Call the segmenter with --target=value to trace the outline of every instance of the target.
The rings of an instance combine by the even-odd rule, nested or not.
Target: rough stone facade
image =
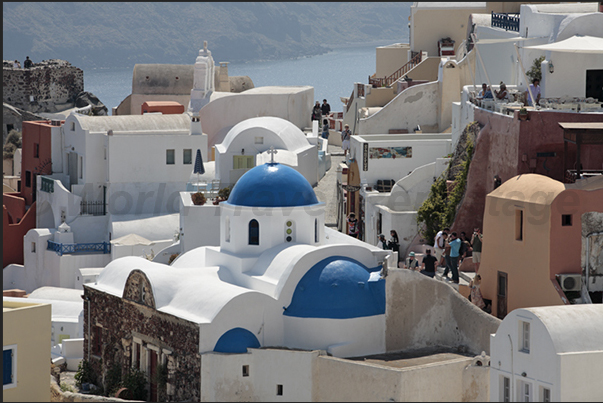
[[[24,110],[35,113],[42,112],[55,112],[67,109],[64,104],[73,104],[78,94],[84,90],[83,71],[66,61],[57,59],[52,59],[36,63],[30,69],[14,69],[11,62],[5,60],[3,64],[3,102]],[[29,97],[33,95],[33,101]]]
[[[84,303],[84,358],[88,357],[88,346],[91,341],[90,364],[99,378],[97,383],[103,383],[108,370],[115,363],[120,363],[123,375],[133,365],[134,355],[134,343],[138,340],[142,340],[142,347],[159,351],[158,364],[164,363],[167,367],[167,384],[158,387],[158,394],[160,401],[200,401],[201,361],[199,350],[199,325],[171,315],[156,311],[154,307],[154,299],[149,281],[141,271],[133,271],[126,282],[123,299],[85,286],[84,298],[90,298],[90,303]],[[98,341],[94,327],[100,327],[101,350],[99,354],[94,354],[94,347]],[[88,326],[88,309],[90,309],[90,332]],[[142,371],[149,367],[141,362]]]

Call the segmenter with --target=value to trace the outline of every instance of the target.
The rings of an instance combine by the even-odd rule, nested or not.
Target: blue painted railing
[[[499,13],[491,12],[491,26],[501,28],[507,30],[505,31],[510,31],[519,32],[520,23],[520,19],[519,14],[515,14]]]
[[[103,254],[107,254],[111,252],[111,245],[109,242],[95,243],[59,243],[49,240],[47,242],[47,250],[51,250],[56,252],[60,257],[64,254],[86,253],[95,252],[102,252]]]

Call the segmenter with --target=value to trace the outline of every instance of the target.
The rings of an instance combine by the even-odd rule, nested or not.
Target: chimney
[[[190,134],[193,135],[202,135],[203,133],[199,115],[193,115],[191,118]]]

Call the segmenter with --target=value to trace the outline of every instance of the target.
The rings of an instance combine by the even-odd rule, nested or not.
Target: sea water
[[[246,63],[228,63],[229,76],[249,76],[253,82],[255,87],[270,86],[300,86],[305,85],[314,87],[314,100],[322,103],[322,99],[327,99],[332,111],[343,111],[343,106],[339,97],[349,97],[352,92],[354,83],[368,83],[368,77],[376,71],[376,47],[391,44],[395,41],[384,41],[366,45],[341,47],[325,54],[296,59],[252,62]],[[111,113],[112,107],[116,107],[131,93],[133,68],[110,68],[106,69],[84,69],[84,89],[98,97]],[[214,60],[217,64],[222,60]]]

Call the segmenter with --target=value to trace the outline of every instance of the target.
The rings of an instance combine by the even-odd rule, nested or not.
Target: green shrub
[[[78,366],[78,369],[75,375],[74,374],[75,383],[78,388],[81,388],[83,383],[95,383],[96,377],[90,364],[87,360],[81,360]]]
[[[121,366],[118,362],[114,362],[108,370],[105,379],[105,388],[106,396],[113,396],[121,386],[122,380],[122,373]]]
[[[421,206],[417,212],[417,223],[423,224],[423,228],[420,232],[428,244],[433,244],[438,231],[453,224],[457,209],[465,193],[468,172],[473,154],[474,144],[469,140],[467,140],[467,157],[461,164],[462,168],[457,174],[452,185],[452,190],[448,193],[446,184],[446,180],[450,170],[450,165],[442,176],[438,178],[431,187],[429,196]]]
[[[544,60],[545,60],[545,56],[542,56],[534,60],[533,63],[530,69],[526,73],[526,77],[527,75],[532,82],[536,79],[541,80],[542,78],[541,65]]]
[[[135,368],[131,368],[125,375],[123,379],[122,386],[129,389],[132,392],[134,400],[140,400],[145,401],[147,397],[147,378],[145,373]]]
[[[220,189],[217,196],[224,200],[228,200],[229,194],[230,196],[231,189],[230,187],[227,187]]]

